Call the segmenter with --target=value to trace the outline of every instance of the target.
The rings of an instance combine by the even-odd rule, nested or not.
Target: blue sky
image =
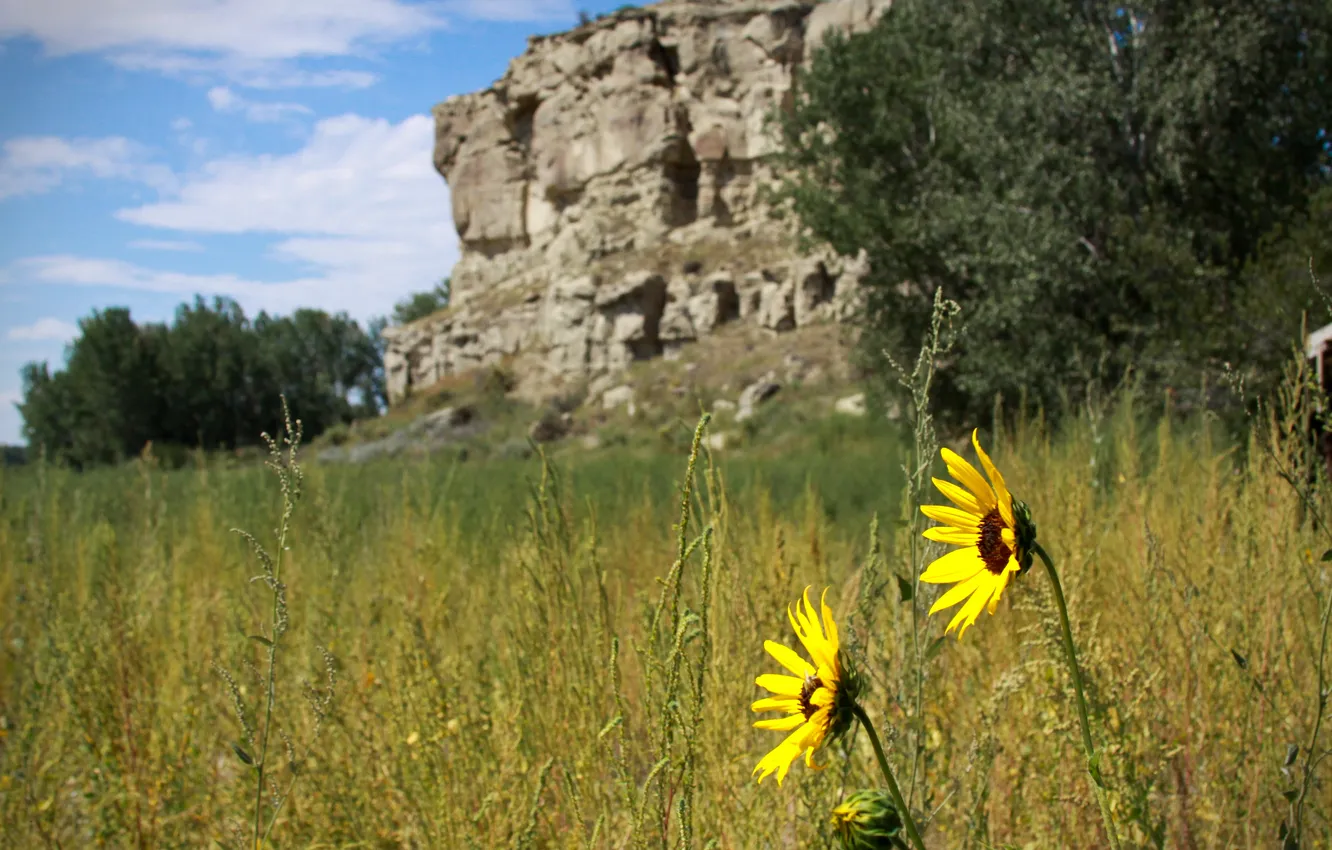
[[[26,361],[45,360],[58,367],[80,319],[95,309],[126,305],[138,320],[164,320],[194,294],[234,296],[251,315],[261,309],[284,313],[302,305],[345,311],[359,319],[387,312],[398,297],[433,285],[458,258],[447,187],[433,169],[431,106],[450,95],[484,88],[500,76],[531,35],[573,26],[580,9],[596,15],[622,5],[610,0],[192,0],[0,0],[0,399],[0,442],[20,443],[19,370]]]

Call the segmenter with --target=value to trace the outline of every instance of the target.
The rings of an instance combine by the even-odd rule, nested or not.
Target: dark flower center
[[[823,684],[817,676],[807,673],[800,694],[800,704],[802,713],[807,721],[820,708],[813,704],[811,700],[814,694]]]
[[[1014,552],[1003,540],[1003,531],[1007,527],[997,508],[990,511],[981,521],[979,528],[978,550],[987,570],[996,575],[1002,574]]]

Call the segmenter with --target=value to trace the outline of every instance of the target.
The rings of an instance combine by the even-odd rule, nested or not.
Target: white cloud
[[[486,20],[509,21],[531,21],[554,20],[571,18],[576,14],[571,0],[449,0],[444,4],[446,10],[463,16]]]
[[[173,131],[180,132],[184,132],[190,130],[193,126],[193,122],[188,117],[179,117],[172,120],[170,126]]]
[[[238,108],[242,99],[227,86],[217,86],[207,91],[207,97],[212,108],[216,111],[232,111]]]
[[[5,142],[0,157],[0,199],[17,195],[45,193],[61,185],[68,177],[84,174],[103,179],[121,179],[142,182],[160,190],[168,190],[173,184],[172,173],[164,166],[148,163],[145,149],[133,141],[118,136],[93,139],[67,139],[49,136],[13,138]]]
[[[276,238],[271,257],[297,268],[292,277],[275,281],[254,280],[228,274],[187,274],[108,259],[65,255],[35,257],[17,262],[8,270],[11,283],[110,287],[190,296],[196,293],[229,295],[248,309],[287,312],[300,305],[345,310],[360,318],[387,311],[393,302],[407,293],[426,288],[448,272],[458,255],[446,186],[431,165],[434,126],[430,116],[416,115],[396,124],[383,120],[346,115],[317,122],[305,147],[286,156],[227,157],[206,164],[200,172],[185,178],[169,200],[119,211],[116,217],[134,224],[185,233],[270,234]]]
[[[27,36],[37,39],[52,54],[138,50],[146,54],[198,53],[268,59],[353,55],[369,44],[393,42],[443,26],[443,19],[430,6],[393,0],[239,0],[95,0],[5,0],[0,3],[0,37]]]
[[[182,231],[217,233],[272,233],[397,239],[397,234],[420,234],[422,222],[448,223],[448,204],[443,181],[433,169],[431,154],[434,141],[434,123],[429,115],[414,115],[397,124],[350,114],[318,121],[305,147],[287,156],[230,157],[209,162],[200,173],[186,179],[173,200],[117,211],[117,218],[136,224]]]
[[[207,84],[221,77],[241,86],[254,89],[323,88],[365,89],[379,81],[379,75],[371,72],[342,69],[315,71],[297,68],[285,60],[261,60],[238,56],[202,56],[173,53],[131,51],[113,54],[110,59],[116,66],[133,71],[151,71],[174,77],[181,77],[199,84]]]
[[[302,104],[277,102],[263,103],[251,101],[237,94],[228,86],[215,86],[207,91],[207,97],[214,111],[225,113],[243,113],[247,120],[256,123],[276,123],[295,116],[312,114],[312,110]]]
[[[294,62],[306,58],[371,57],[375,48],[417,38],[446,25],[437,4],[397,0],[128,0],[0,0],[0,43],[9,38],[27,36],[40,42],[49,54],[100,53],[122,68],[215,80],[222,78],[246,85],[269,88],[300,86],[365,87],[378,79],[373,73],[343,69],[310,71],[297,68]]]
[[[339,68],[312,70],[297,67],[298,60],[373,56],[375,48],[417,39],[447,26],[447,15],[505,21],[571,20],[575,13],[570,0],[280,0],[0,0],[0,51],[8,38],[27,36],[39,41],[50,54],[100,53],[121,68],[197,78],[202,83],[222,79],[253,88],[330,87],[363,88],[379,78],[372,72]]]
[[[204,246],[197,242],[186,240],[137,239],[130,242],[129,247],[142,250],[147,250],[177,252],[199,252],[204,250]]]
[[[64,341],[72,339],[77,335],[78,331],[77,327],[71,323],[50,317],[37,320],[33,325],[12,327],[7,331],[6,338],[12,341]]]

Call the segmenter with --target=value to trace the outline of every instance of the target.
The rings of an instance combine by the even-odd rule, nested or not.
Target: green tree
[[[23,421],[23,434],[29,449],[35,455],[43,455],[54,461],[68,461],[73,447],[74,422],[73,417],[74,405],[67,378],[64,372],[51,373],[46,363],[29,362],[21,369],[22,401],[17,405]]]
[[[1251,342],[1237,366],[1242,366],[1258,394],[1271,391],[1299,338],[1302,327],[1310,331],[1332,322],[1332,186],[1314,194],[1305,214],[1267,234],[1246,271],[1246,292],[1233,322]]]
[[[207,448],[233,447],[257,441],[260,428],[254,427],[263,420],[263,378],[255,374],[253,333],[241,307],[232,300],[216,298],[211,305],[198,296],[193,303],[179,305],[172,325],[160,332],[164,338],[158,365],[162,376],[164,413],[159,440]]]
[[[1191,381],[1199,369],[1242,350],[1242,330],[1232,319],[1247,296],[1245,269],[1266,233],[1303,215],[1310,194],[1328,182],[1324,129],[1332,125],[1329,43],[1330,6],[1325,0],[1081,0],[900,0],[872,32],[827,41],[800,82],[793,106],[780,117],[784,179],[777,196],[813,236],[850,255],[864,248],[871,262],[862,348],[874,373],[887,374],[880,351],[903,357],[920,344],[936,288],[963,305],[958,348],[942,377],[944,411],[971,418],[984,414],[997,391],[1011,398],[1023,392],[1050,406],[1089,376],[1114,381],[1132,366],[1156,381]]]
[[[360,406],[359,415],[364,417],[375,416],[387,408],[388,398],[384,358],[387,348],[387,342],[383,335],[389,321],[383,317],[374,317],[367,322],[366,331],[366,340],[369,346],[370,367],[362,376],[356,388]]]

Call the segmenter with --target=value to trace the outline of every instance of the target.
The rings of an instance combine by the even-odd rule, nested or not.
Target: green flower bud
[[[1025,574],[1033,564],[1033,553],[1037,538],[1036,524],[1026,503],[1018,499],[1013,498],[1013,507],[1015,526],[1014,530],[1017,544],[1017,555],[1020,567],[1019,574]]]
[[[846,734],[855,723],[854,711],[863,687],[863,680],[855,663],[846,652],[838,652],[838,658],[841,674],[836,693],[836,697],[830,713],[829,740],[835,740]]]
[[[903,833],[902,821],[889,794],[880,789],[857,791],[832,810],[831,821],[842,850],[907,850],[908,846],[902,837]]]

